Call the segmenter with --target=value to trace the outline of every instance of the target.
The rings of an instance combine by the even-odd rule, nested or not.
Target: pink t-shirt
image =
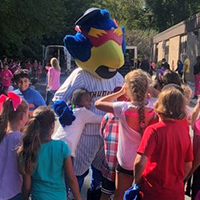
[[[58,70],[56,70],[52,67],[50,67],[48,71],[48,80],[52,79],[51,80],[50,83],[48,83],[50,87],[50,90],[58,90],[60,86],[60,71]]]
[[[12,72],[9,70],[4,70],[4,69],[0,72],[0,76],[2,81],[3,86],[8,87],[11,85],[11,80],[13,76]]]

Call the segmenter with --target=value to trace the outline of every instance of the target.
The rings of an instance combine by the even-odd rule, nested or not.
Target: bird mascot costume
[[[74,35],[66,35],[64,39],[64,44],[71,55],[75,60],[78,67],[74,70],[55,94],[53,101],[62,100],[69,102],[73,91],[78,88],[85,88],[90,92],[92,100],[92,105],[90,110],[95,113],[103,116],[105,113],[99,110],[94,107],[94,102],[98,99],[113,92],[114,89],[123,85],[124,81],[122,76],[117,70],[123,66],[124,62],[125,43],[124,38],[124,32],[122,28],[118,26],[115,20],[112,20],[108,11],[104,9],[94,8],[89,8],[76,22],[75,30],[78,32]],[[101,194],[100,189],[100,185],[102,177],[101,172],[101,167],[104,160],[103,140],[100,134],[100,124],[86,124],[78,145],[76,152],[76,156],[73,161],[73,166],[79,185],[80,191],[83,184],[85,176],[87,176],[90,166],[92,171],[91,176],[91,187],[88,191],[87,196],[87,200],[99,200]]]

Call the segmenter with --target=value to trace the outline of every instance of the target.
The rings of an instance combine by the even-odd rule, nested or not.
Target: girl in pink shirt
[[[8,68],[9,68],[8,64],[4,64],[3,69],[0,73],[0,76],[2,84],[4,88],[4,91],[7,92],[9,87],[11,84],[11,79],[13,78],[13,74],[12,73]]]
[[[48,69],[47,78],[47,86],[46,91],[47,89],[46,101],[46,103],[48,106],[53,96],[58,89],[59,89],[60,85],[60,73],[61,73],[59,62],[57,59],[58,58],[53,57],[50,61],[50,63],[51,67]]]

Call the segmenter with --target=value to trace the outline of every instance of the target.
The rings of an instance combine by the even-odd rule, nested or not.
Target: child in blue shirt
[[[46,104],[43,97],[42,96],[38,91],[29,87],[30,85],[30,75],[28,70],[26,69],[18,69],[14,74],[14,80],[18,88],[18,89],[14,91],[17,94],[23,98],[28,102],[29,106],[29,115],[31,116],[33,111],[38,107],[41,106],[46,105]]]

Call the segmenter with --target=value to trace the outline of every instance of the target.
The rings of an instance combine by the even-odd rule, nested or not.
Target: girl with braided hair
[[[150,80],[146,72],[142,71],[141,69],[137,69],[130,72],[125,76],[125,83],[121,90],[119,91],[104,97],[95,102],[95,106],[99,109],[103,111],[112,113],[119,118],[119,141],[117,156],[118,161],[118,165],[116,171],[116,188],[114,200],[119,200],[123,199],[123,195],[125,191],[131,186],[134,178],[133,175],[133,163],[136,156],[136,152],[141,140],[144,131],[147,126],[154,120],[155,116],[153,105],[156,99],[147,99],[149,80]],[[125,95],[131,102],[112,102],[122,95]]]
[[[44,200],[49,199],[56,200],[60,199],[65,200],[67,199],[66,193],[65,178],[66,178],[76,200],[81,200],[79,192],[77,180],[74,174],[70,154],[70,150],[68,146],[64,141],[54,140],[51,139],[51,135],[53,134],[55,125],[55,115],[53,111],[49,107],[41,106],[36,109],[33,113],[33,116],[29,120],[23,132],[23,140],[21,145],[18,150],[19,163],[21,172],[23,175],[23,182],[22,193],[24,197],[24,200],[28,200],[31,192],[31,200],[38,200],[36,199]]]

